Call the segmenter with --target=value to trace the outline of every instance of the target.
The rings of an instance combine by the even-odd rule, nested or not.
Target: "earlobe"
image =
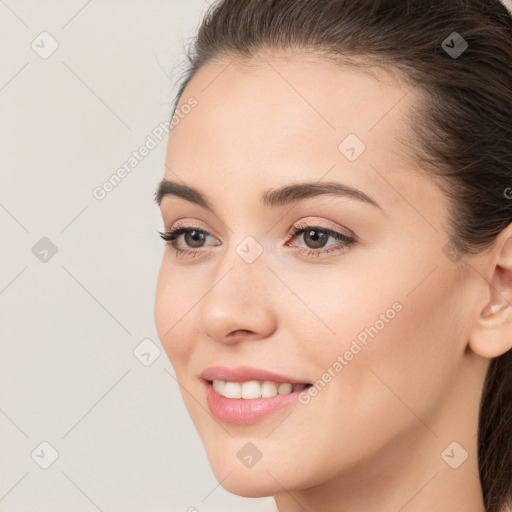
[[[500,302],[502,303],[495,304],[491,304],[487,305],[484,309],[482,313],[482,317],[485,318],[491,317],[496,313],[502,309],[507,305],[505,301]]]
[[[504,299],[498,303],[489,303],[482,311],[470,335],[469,342],[470,349],[475,353],[485,358],[493,358],[498,357],[512,349],[512,305]]]

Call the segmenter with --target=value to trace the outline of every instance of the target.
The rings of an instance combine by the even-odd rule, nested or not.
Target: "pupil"
[[[312,241],[313,247],[311,248],[316,248],[323,247],[328,237],[326,234],[318,230],[310,230],[309,232],[305,233],[305,238],[309,237]]]
[[[187,244],[193,247],[201,246],[200,245],[194,245],[194,243],[201,242],[204,238],[204,234],[194,230],[193,231],[187,232],[185,235],[186,240]],[[192,243],[189,243],[190,239],[192,240]]]

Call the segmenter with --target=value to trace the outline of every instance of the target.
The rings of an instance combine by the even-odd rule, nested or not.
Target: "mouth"
[[[250,381],[240,382],[203,379],[207,405],[212,415],[218,420],[227,424],[240,425],[256,424],[284,410],[297,404],[300,393],[312,386],[312,383],[279,383],[271,381]]]
[[[261,368],[246,366],[229,367],[223,366],[213,366],[203,370],[200,376],[204,380],[212,382],[217,381],[221,381],[229,383],[243,383],[256,381],[260,383],[267,382],[271,382],[279,385],[284,383],[293,385],[298,384],[309,384],[307,380],[298,379],[294,377],[280,374]]]
[[[288,395],[299,392],[311,386],[311,383],[300,383],[265,381],[253,380],[241,382],[216,379],[214,380],[206,380],[207,384],[213,388],[215,392],[224,397],[230,399],[241,399],[245,400],[268,399],[272,398],[278,395]]]

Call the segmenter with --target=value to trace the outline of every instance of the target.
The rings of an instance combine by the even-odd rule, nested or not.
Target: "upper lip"
[[[254,380],[259,381],[270,381],[278,383],[307,384],[307,381],[279,374],[262,369],[246,366],[239,366],[231,368],[222,366],[214,366],[204,369],[200,376],[205,380],[209,381],[218,380],[233,382],[245,382]]]

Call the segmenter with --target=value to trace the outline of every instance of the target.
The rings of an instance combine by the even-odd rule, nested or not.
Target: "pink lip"
[[[227,398],[215,391],[212,384],[207,381],[203,381],[203,385],[205,389],[206,399],[210,412],[219,420],[225,423],[240,425],[258,423],[269,416],[298,402],[299,393],[304,392],[304,390],[298,391],[283,395],[277,395],[270,398],[248,399],[233,399]]]
[[[303,383],[308,384],[309,382],[305,380],[301,380],[291,377],[282,375],[262,369],[255,368],[247,366],[240,366],[231,368],[220,366],[206,368],[200,375],[205,381],[220,380],[234,382],[245,382],[253,380],[260,381],[270,381],[278,383],[282,383],[299,384]]]
[[[205,369],[201,374],[205,391],[207,404],[211,412],[218,420],[232,424],[253,424],[263,420],[270,415],[297,403],[298,396],[303,390],[267,398],[251,399],[233,399],[224,397],[215,391],[211,381],[218,380],[234,382],[261,381],[271,381],[277,383],[304,384],[311,384],[305,381],[261,369],[245,366],[240,366],[232,368],[216,366]]]

